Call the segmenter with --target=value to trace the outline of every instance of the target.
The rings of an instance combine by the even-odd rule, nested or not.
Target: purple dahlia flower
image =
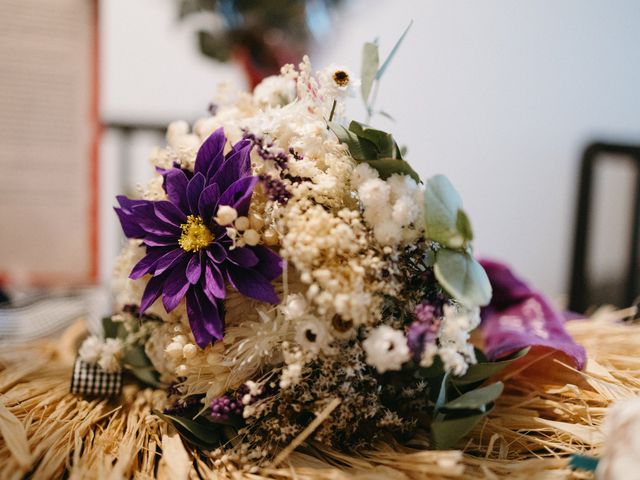
[[[140,311],[142,315],[161,295],[165,311],[170,312],[185,298],[190,327],[199,346],[204,347],[213,340],[222,338],[224,327],[222,301],[225,297],[225,286],[227,282],[243,295],[263,302],[278,303],[278,298],[271,282],[282,273],[283,261],[276,253],[263,246],[249,246],[233,248],[225,228],[213,221],[219,206],[226,205],[235,208],[240,217],[248,214],[251,197],[258,178],[251,175],[250,157],[251,143],[245,140],[235,144],[230,152],[224,155],[226,139],[223,129],[219,129],[206,140],[198,151],[193,174],[177,168],[166,170],[164,187],[168,197],[166,201],[132,200],[122,196],[117,197],[120,207],[115,209],[127,238],[141,239],[146,248],[146,254],[133,268],[129,278],[135,279],[151,274],[141,300]]]

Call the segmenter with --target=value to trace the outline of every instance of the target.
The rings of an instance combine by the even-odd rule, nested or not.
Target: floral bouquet
[[[157,173],[133,198],[119,197],[116,212],[128,241],[115,269],[118,313],[104,320],[105,338],[89,337],[80,347],[79,360],[109,376],[123,369],[167,394],[156,415],[176,428],[187,442],[214,455],[236,455],[240,463],[254,464],[281,459],[300,445],[323,445],[342,452],[364,449],[379,441],[420,441],[424,448],[451,448],[491,410],[503,389],[502,382],[486,380],[527,352],[526,346],[539,345],[561,350],[579,366],[583,354],[555,319],[550,326],[548,305],[497,263],[485,262],[493,281],[472,254],[473,229],[457,192],[444,175],[421,179],[391,134],[370,126],[378,84],[392,57],[379,64],[377,44],[366,44],[360,81],[347,68],[331,67],[314,74],[307,58],[296,68],[287,64],[278,76],[266,78],[251,94],[222,89],[212,115],[194,123],[174,122],[167,129],[167,146],[154,151],[150,159]],[[360,87],[369,117],[365,123],[346,121],[345,98]],[[473,334],[481,323],[481,307],[486,307],[484,333]],[[493,282],[497,295],[491,304]],[[490,320],[500,311],[500,322]]]

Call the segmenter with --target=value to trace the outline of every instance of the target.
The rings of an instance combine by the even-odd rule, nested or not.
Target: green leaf
[[[139,380],[145,384],[155,387],[161,387],[162,383],[158,379],[158,373],[151,367],[144,368],[131,368],[130,370],[133,375]]]
[[[144,348],[141,344],[127,347],[123,355],[122,359],[123,363],[134,368],[145,367],[149,367],[151,363],[144,350]]]
[[[337,137],[339,141],[347,146],[352,157],[357,161],[364,161],[377,158],[377,151],[375,145],[367,139],[360,137],[342,125],[336,122],[328,122],[329,127]]]
[[[197,422],[193,420],[175,415],[165,414],[155,411],[156,415],[165,421],[172,424],[186,441],[206,450],[211,450],[216,448],[220,445],[222,440],[219,429],[214,424],[203,419]]]
[[[377,43],[366,42],[363,47],[361,74],[361,92],[364,103],[368,106],[368,101],[371,91],[371,89],[377,73],[379,65],[379,55]]]
[[[516,360],[523,357],[529,352],[530,348],[528,347],[514,353],[506,358],[491,362],[480,362],[476,364],[469,365],[469,367],[466,374],[460,377],[452,377],[451,380],[452,384],[457,385],[465,385],[481,383],[492,376],[497,374]]]
[[[425,236],[430,239],[449,247],[456,248],[462,247],[464,242],[464,238],[458,230],[457,226],[458,212],[462,206],[462,200],[448,178],[442,175],[437,175],[426,181],[424,199],[425,197]]]
[[[456,418],[445,418],[441,420],[434,420],[431,424],[431,432],[433,441],[437,449],[447,449],[455,446],[460,439],[467,435],[486,414],[481,412],[470,415]]]
[[[103,317],[102,321],[103,329],[104,334],[105,338],[116,338],[117,336],[120,323],[115,322],[109,317]]]
[[[465,393],[443,405],[441,408],[449,410],[480,410],[485,408],[487,404],[494,402],[501,394],[504,387],[502,382],[497,382],[487,386],[475,389]]]
[[[397,159],[391,159],[386,159],[370,160],[366,161],[371,167],[378,171],[382,179],[386,179],[394,174],[403,174],[409,176],[417,182],[421,182],[419,176],[406,161]]]
[[[441,248],[437,253],[434,271],[436,279],[445,291],[465,307],[470,308],[487,305],[491,300],[492,288],[486,273],[480,264],[467,252],[456,251],[445,248]]]
[[[386,70],[396,54],[405,37],[413,24],[413,20],[412,19],[401,36],[398,40],[385,60],[380,68],[377,72],[375,77],[378,81],[380,79]]]
[[[572,469],[584,470],[586,471],[595,472],[599,463],[599,459],[595,457],[578,454],[574,454],[570,456],[569,467]]]
[[[377,151],[375,158],[386,158],[401,159],[400,150],[392,136],[392,135],[386,132],[369,127],[356,121],[350,121],[349,130],[361,139],[364,138],[374,144]]]
[[[470,221],[464,210],[458,209],[456,216],[456,227],[457,231],[461,234],[465,241],[469,242],[473,240],[473,233]]]

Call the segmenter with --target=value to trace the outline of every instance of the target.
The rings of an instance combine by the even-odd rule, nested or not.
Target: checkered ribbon
[[[121,371],[111,373],[104,371],[98,364],[89,364],[78,357],[75,362],[71,384],[71,393],[86,396],[108,397],[119,395],[122,384],[122,375]]]

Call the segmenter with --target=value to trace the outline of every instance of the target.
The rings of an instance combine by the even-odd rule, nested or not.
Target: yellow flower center
[[[201,216],[189,215],[187,218],[187,223],[181,225],[182,234],[178,243],[182,249],[188,252],[196,252],[208,246],[215,238],[209,229],[204,225]]]
[[[341,87],[347,86],[350,80],[348,73],[342,70],[338,70],[334,72],[333,77],[334,82]]]

